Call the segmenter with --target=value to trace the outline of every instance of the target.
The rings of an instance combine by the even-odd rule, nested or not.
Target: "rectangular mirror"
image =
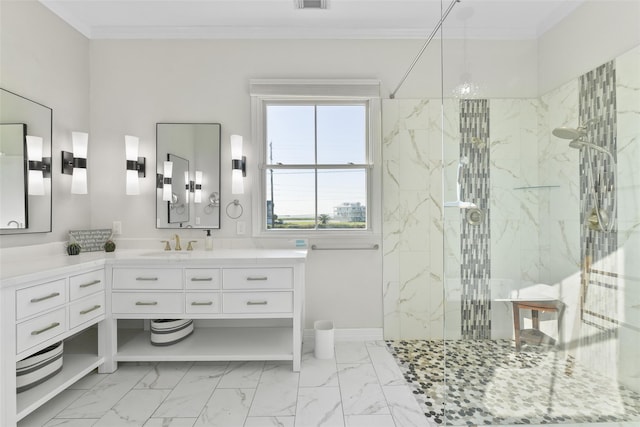
[[[52,217],[51,179],[50,174],[43,174],[39,181],[30,181],[29,176],[37,170],[29,171],[29,165],[42,171],[42,158],[51,158],[52,136],[52,109],[4,89],[0,89],[0,189],[1,193],[0,208],[0,235],[45,232],[50,232]],[[27,135],[38,143],[34,155],[36,160],[27,158]]]
[[[156,228],[187,228],[220,229],[220,149],[221,125],[214,123],[156,123],[156,151],[158,183],[156,202]],[[164,161],[172,162],[171,183],[171,201],[163,200],[163,187],[168,180],[164,179]]]

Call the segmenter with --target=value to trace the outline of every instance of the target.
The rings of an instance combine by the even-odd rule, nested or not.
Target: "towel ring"
[[[229,218],[233,219],[237,219],[241,217],[243,213],[243,208],[238,199],[236,199],[226,205],[226,213]],[[229,213],[229,208],[232,206],[239,206],[240,212],[235,216],[234,216]]]

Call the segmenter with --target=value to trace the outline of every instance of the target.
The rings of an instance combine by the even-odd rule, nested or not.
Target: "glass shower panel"
[[[640,162],[640,46],[623,49],[611,38],[611,50],[604,53],[585,48],[587,40],[568,36],[574,31],[588,27],[601,39],[636,9],[628,3],[616,2],[616,18],[603,18],[603,5],[591,1],[553,10],[563,18],[547,23],[541,16],[537,34],[525,36],[506,24],[519,22],[528,11],[524,5],[519,12],[506,1],[458,3],[442,28],[443,76],[442,104],[443,274],[444,340],[426,340],[426,352],[444,351],[444,358],[425,364],[423,378],[433,378],[422,388],[428,416],[445,425],[493,425],[640,421],[640,303],[640,267],[636,261],[640,252],[640,185],[631,165]],[[483,21],[491,5],[510,17],[503,27],[487,28]],[[561,67],[548,59],[564,52],[580,52],[581,66]],[[553,135],[552,130],[565,127],[581,131],[567,141]]]

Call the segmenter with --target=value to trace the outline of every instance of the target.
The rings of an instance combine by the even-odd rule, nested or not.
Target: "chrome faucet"
[[[174,237],[176,242],[174,250],[178,251],[182,250],[180,243],[180,238],[178,234],[174,234],[176,235]]]
[[[16,228],[20,228],[20,225],[18,221],[12,220],[7,223],[7,226],[11,226],[12,223],[15,223],[16,227]]]

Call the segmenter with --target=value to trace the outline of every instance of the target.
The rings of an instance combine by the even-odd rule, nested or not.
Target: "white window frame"
[[[254,237],[298,237],[302,238],[339,237],[351,238],[380,236],[381,232],[382,199],[381,194],[381,123],[380,82],[376,80],[319,80],[261,79],[250,81],[252,128],[252,141],[255,141],[258,170],[254,172],[253,190],[252,228]],[[267,160],[266,137],[266,106],[273,103],[282,102],[301,103],[306,102],[318,103],[337,102],[355,102],[367,104],[367,162],[370,166],[367,171],[367,228],[361,229],[266,229],[266,168]]]

